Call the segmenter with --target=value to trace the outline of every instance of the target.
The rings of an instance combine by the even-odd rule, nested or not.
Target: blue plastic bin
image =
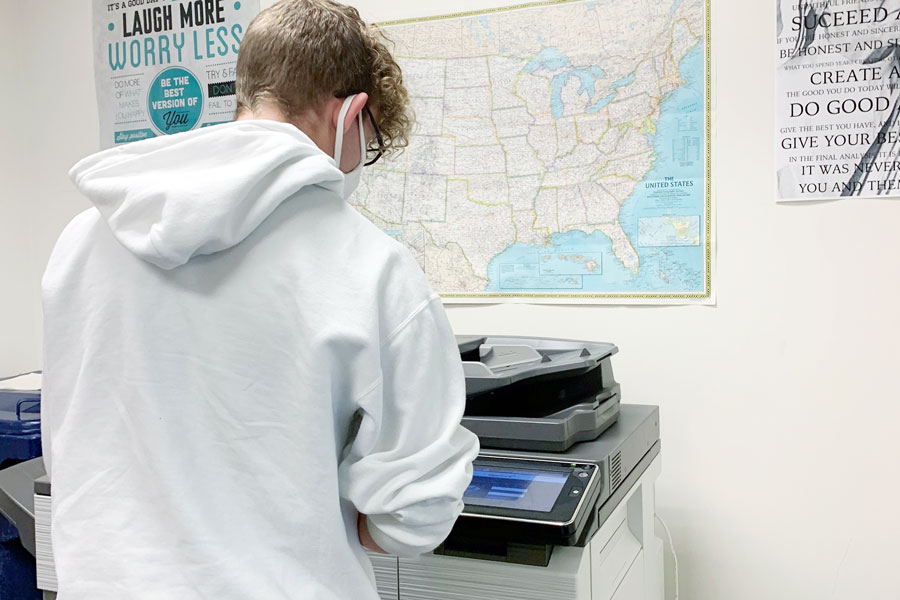
[[[41,455],[40,407],[41,396],[40,392],[29,392],[0,390],[0,469],[25,460],[35,458]]]
[[[0,470],[23,461],[41,456],[40,407],[40,392],[28,392],[0,390]],[[13,600],[40,600],[42,594],[36,587],[35,559],[21,546],[17,529],[0,514],[0,598]]]

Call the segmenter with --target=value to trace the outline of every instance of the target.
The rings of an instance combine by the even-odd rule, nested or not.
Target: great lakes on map
[[[638,300],[667,302],[710,300],[711,221],[709,192],[707,0],[649,0],[639,3],[600,0],[549,3],[384,25],[410,93],[417,124],[407,150],[368,169],[352,201],[361,212],[413,252],[435,289],[450,302],[503,300],[600,302]]]

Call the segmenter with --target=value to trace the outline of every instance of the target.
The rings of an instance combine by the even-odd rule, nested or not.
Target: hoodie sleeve
[[[477,437],[460,425],[465,401],[465,382],[457,346],[439,298],[435,296],[424,303],[382,344],[381,377],[359,400],[360,425],[355,439],[340,466],[341,494],[368,518],[368,530],[375,542],[386,551],[399,556],[413,556],[431,550],[446,538],[463,507],[461,497],[472,478],[472,463],[478,451]]]

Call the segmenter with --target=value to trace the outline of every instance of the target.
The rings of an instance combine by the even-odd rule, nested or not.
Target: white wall
[[[681,565],[682,598],[689,600],[795,600],[799,599],[884,600],[900,598],[900,514],[896,507],[900,429],[900,393],[897,386],[900,326],[900,201],[857,200],[787,207],[773,203],[774,143],[774,2],[714,2],[713,50],[716,62],[714,172],[718,230],[717,306],[664,308],[503,306],[449,309],[456,332],[588,338],[616,342],[621,350],[614,363],[626,402],[660,404],[662,413],[664,472],[658,488],[658,509],[671,526]],[[66,168],[97,146],[88,0],[22,3],[17,0],[0,0],[0,20],[15,15],[17,37],[3,36],[2,57],[15,52],[15,65],[3,64],[2,102],[9,103],[8,82],[18,91],[2,113],[3,167],[19,152],[22,164],[4,175],[0,213],[0,374],[39,365],[39,277],[53,240],[69,218],[86,206],[65,180]],[[450,5],[433,0],[357,1],[364,18],[383,20],[481,8],[505,3],[463,0]]]
[[[90,4],[89,0],[40,2],[23,2],[19,0],[0,0],[0,139],[0,297],[0,376],[38,369],[41,363],[41,333],[40,279],[55,239],[72,216],[88,207],[88,203],[75,192],[67,177],[67,171],[79,158],[98,149],[98,121],[93,84]]]
[[[18,31],[14,26],[19,10],[7,11],[4,3],[0,27],[0,40],[4,41],[0,51],[0,132],[0,230],[0,333],[0,373],[25,371],[33,363],[38,348],[34,328],[37,318],[34,308],[34,297],[27,276],[34,252],[31,242],[19,230],[25,217],[24,210],[27,206],[25,199],[15,193],[21,162],[20,151],[10,142],[18,132],[13,119],[6,117],[13,114],[18,103],[15,94],[9,92],[20,78],[19,67],[14,56],[9,50],[18,45]]]

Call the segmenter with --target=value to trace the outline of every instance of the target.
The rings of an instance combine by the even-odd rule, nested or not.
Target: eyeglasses
[[[364,106],[364,110],[375,132],[375,140],[378,146],[373,148],[369,147],[366,148],[366,161],[363,166],[370,166],[379,160],[384,153],[384,144],[383,139],[377,126],[374,118],[368,106]]]

